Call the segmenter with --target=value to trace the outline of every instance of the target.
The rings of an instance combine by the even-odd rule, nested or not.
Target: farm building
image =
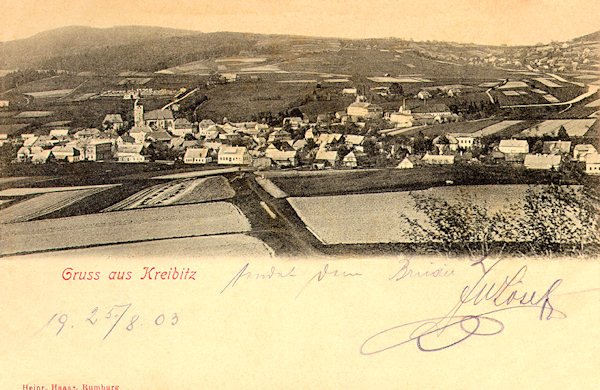
[[[249,165],[251,162],[251,157],[248,152],[246,147],[241,147],[223,146],[219,149],[218,156],[218,164],[229,165]]]
[[[107,130],[118,131],[122,129],[124,125],[124,122],[120,114],[107,114],[102,122],[103,126],[104,129]]]
[[[9,107],[9,103],[10,104],[8,100],[0,100],[0,108],[4,108]]]
[[[208,152],[210,151],[206,148],[188,148],[185,153],[184,158],[184,163],[189,164],[206,164],[212,161],[212,159]]]
[[[596,148],[593,145],[589,144],[579,144],[581,145],[576,145],[573,149],[573,159],[578,161],[585,162],[586,160],[586,155],[591,154],[596,154],[597,152]]]
[[[509,140],[501,140],[499,146],[499,151],[505,154],[525,154],[529,152],[529,146],[527,140],[507,139]]]
[[[174,118],[171,110],[162,110],[158,109],[160,110],[155,110],[144,113],[144,125],[157,129],[166,130],[172,132],[174,129]]]
[[[342,94],[346,94],[355,95],[358,93],[357,90],[357,88],[345,88],[342,90]]]
[[[600,175],[600,154],[596,153],[591,153],[586,155],[585,159],[586,165],[586,173],[590,174],[599,175]]]
[[[432,155],[428,153],[422,159],[423,163],[431,165],[449,165],[454,164],[454,158],[456,158],[452,155]]]
[[[541,170],[557,169],[560,167],[561,159],[561,154],[526,154],[524,161],[524,166],[529,169],[543,169]]]

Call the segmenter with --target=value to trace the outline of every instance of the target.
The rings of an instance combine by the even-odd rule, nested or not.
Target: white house
[[[247,150],[246,146],[244,147],[223,146],[219,149],[218,156],[218,164],[229,165],[249,165],[251,162],[251,157]]]
[[[529,169],[540,169],[544,170],[557,169],[560,167],[561,159],[561,154],[526,154],[524,161],[524,166]]]
[[[186,151],[183,159],[185,164],[205,164],[211,162],[212,158],[210,157],[208,148],[188,148]]]
[[[0,107],[9,107],[9,101],[7,100],[0,100]]]
[[[477,138],[468,133],[449,133],[448,136],[450,136],[454,138],[457,142],[457,144],[458,148],[467,149],[472,149],[476,144]]]
[[[573,152],[573,159],[578,161],[585,162],[586,160],[586,155],[591,154],[596,154],[597,152],[596,148],[593,145],[589,144],[579,144],[574,147]]]
[[[527,140],[507,139],[509,140],[501,140],[499,146],[499,151],[506,154],[524,154],[529,153],[529,146]]]
[[[346,111],[348,116],[355,118],[362,118],[373,119],[381,117],[383,112],[381,107],[372,104],[365,101],[365,96],[357,96],[356,101],[348,106]]]
[[[435,155],[427,154],[422,159],[423,163],[433,165],[449,165],[454,164],[454,155]]]
[[[354,168],[358,166],[358,162],[355,153],[351,151],[351,152],[346,155],[342,160],[342,165],[346,166],[347,167]]]
[[[586,174],[600,175],[600,154],[596,153],[591,153],[586,155],[585,159],[586,165]]]

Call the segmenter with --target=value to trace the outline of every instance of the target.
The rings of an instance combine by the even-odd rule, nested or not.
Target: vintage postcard
[[[275,389],[531,389],[596,389],[600,383],[600,162],[600,3],[591,0],[553,1],[313,1],[148,1],[0,0],[0,284],[3,288],[0,313],[0,390]]]

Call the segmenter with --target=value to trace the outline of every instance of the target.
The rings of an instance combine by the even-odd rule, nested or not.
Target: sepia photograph
[[[57,390],[195,389],[204,388],[318,389],[595,388],[600,382],[600,347],[593,341],[600,337],[600,5],[593,0],[438,0],[224,1],[0,0],[0,281],[2,296],[0,363],[5,368],[0,389]]]

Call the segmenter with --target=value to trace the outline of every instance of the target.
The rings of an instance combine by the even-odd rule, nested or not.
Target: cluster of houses
[[[528,169],[537,170],[558,170],[565,162],[585,163],[585,173],[592,174],[600,174],[600,155],[595,147],[590,144],[578,144],[573,146],[572,141],[544,141],[541,153],[532,153],[527,139],[503,139],[491,145],[490,155],[479,157],[488,159],[498,163],[502,162],[517,165],[521,165]],[[457,159],[465,161],[473,161],[471,151],[475,148],[479,148],[483,146],[480,138],[469,133],[450,133],[433,138],[431,151],[427,151],[423,157],[409,154],[397,166],[402,169],[412,168],[420,164],[432,164],[439,165],[454,164]],[[404,149],[411,150],[411,145],[403,145]]]
[[[335,128],[350,122],[360,129],[371,119],[385,119],[396,128],[412,127],[417,124],[443,122],[456,119],[444,105],[432,104],[421,110],[407,110],[404,105],[396,112],[384,114],[381,108],[366,101],[364,97],[358,96],[355,102],[349,105],[346,111],[336,113],[336,119],[330,121],[320,114],[315,124],[301,117],[289,117],[284,119],[281,127],[273,127],[259,122],[229,122],[219,124],[207,119],[194,124],[183,118],[175,118],[171,110],[163,109],[145,112],[136,98],[133,105],[134,124],[125,131],[127,125],[119,114],[106,114],[101,127],[72,131],[68,128],[55,128],[47,135],[21,134],[22,143],[16,155],[16,161],[38,163],[59,160],[70,162],[85,161],[115,161],[127,163],[138,163],[150,161],[149,147],[173,152],[166,158],[179,159],[186,164],[248,165],[256,168],[308,166],[315,169],[334,167],[354,168],[367,165],[374,154],[401,160],[396,168],[409,169],[419,165],[450,165],[460,161],[473,161],[472,152],[475,148],[482,149],[481,139],[472,133],[448,133],[432,139],[428,150],[414,150],[411,142],[386,149],[384,135],[387,130],[379,131],[379,135],[373,136],[371,132],[359,131],[367,135],[348,134],[343,129],[336,133]],[[558,169],[566,160],[586,163],[586,173],[600,174],[600,158],[595,147],[589,144],[572,145],[572,141],[544,141],[542,153],[531,153],[528,141],[523,139],[504,139],[491,146],[489,155],[479,157],[493,161],[521,164],[530,169]],[[368,141],[369,151],[364,149]]]

